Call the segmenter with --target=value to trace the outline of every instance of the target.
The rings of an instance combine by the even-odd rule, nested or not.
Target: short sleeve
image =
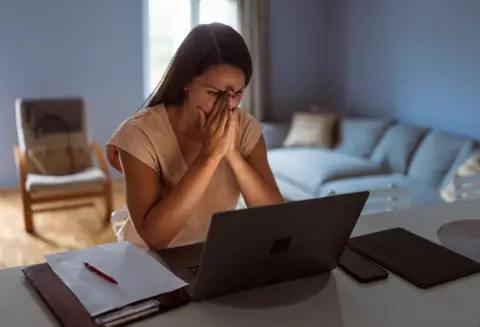
[[[263,132],[263,126],[249,113],[243,109],[239,109],[238,124],[237,140],[240,151],[243,157],[248,156],[251,151],[255,146],[259,140]]]
[[[112,145],[126,152],[135,157],[153,169],[160,175],[160,170],[159,161],[155,149],[146,133],[138,126],[131,122],[125,121],[114,134],[109,141],[108,144]]]

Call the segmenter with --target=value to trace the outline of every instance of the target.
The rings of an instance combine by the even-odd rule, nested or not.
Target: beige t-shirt
[[[161,186],[166,192],[177,184],[188,168],[182,154],[172,127],[164,106],[158,105],[137,113],[123,122],[113,135],[108,143],[126,151],[152,168],[158,173]],[[239,199],[240,191],[237,183],[226,161],[222,160],[212,178],[202,198],[196,211],[168,246],[170,247],[199,242],[204,240],[209,226],[211,215],[216,212],[234,209]],[[238,116],[237,141],[238,149],[245,158],[257,143],[262,133],[262,126],[246,111],[239,109]],[[126,217],[117,233],[118,241],[128,241],[140,247],[146,247],[145,243],[140,237],[136,231],[130,217]]]

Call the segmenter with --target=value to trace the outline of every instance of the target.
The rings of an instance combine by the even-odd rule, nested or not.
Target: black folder
[[[82,326],[83,327],[98,327],[99,325],[95,320],[87,311],[72,292],[54,272],[47,263],[43,263],[22,268],[24,275],[46,304],[61,326],[66,327]],[[149,310],[150,314],[146,315],[136,315],[141,319],[156,314],[162,313],[186,304],[190,301],[190,297],[187,293],[185,288],[180,289],[132,304],[132,305],[139,304],[149,301],[159,303],[159,307],[154,310]],[[134,321],[133,316],[131,320],[125,317],[121,320],[125,322],[120,324],[113,322],[105,326],[112,325],[120,326],[130,323]],[[116,313],[120,310],[115,310],[106,314]]]
[[[480,272],[480,263],[472,260],[402,228],[394,228],[351,238],[348,243],[348,248],[360,254],[382,266],[386,269],[416,286],[422,289],[426,289],[449,282]]]

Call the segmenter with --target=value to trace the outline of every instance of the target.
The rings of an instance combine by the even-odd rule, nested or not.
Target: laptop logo
[[[287,252],[289,250],[291,241],[291,237],[286,237],[288,238],[282,238],[274,240],[270,249],[270,254],[274,254],[283,253]]]

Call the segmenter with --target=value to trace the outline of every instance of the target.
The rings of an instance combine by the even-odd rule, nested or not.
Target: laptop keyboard
[[[199,267],[198,263],[197,265],[193,265],[188,267],[191,272],[196,276],[198,275]]]

